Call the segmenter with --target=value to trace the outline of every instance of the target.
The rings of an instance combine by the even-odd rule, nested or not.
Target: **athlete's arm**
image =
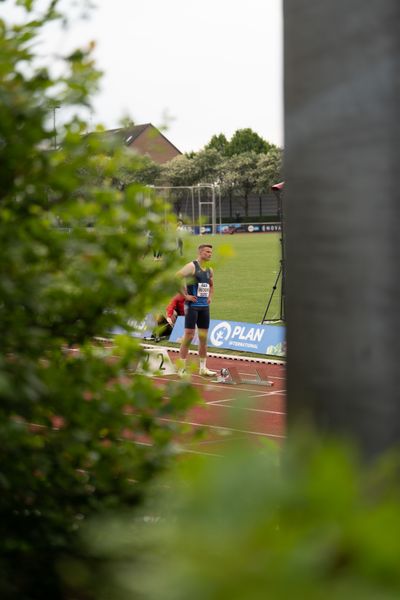
[[[187,277],[191,275],[194,275],[195,271],[195,266],[193,262],[190,262],[186,264],[176,273],[177,277],[182,278]]]
[[[177,277],[181,279],[189,277],[194,275],[195,271],[195,267],[193,262],[188,263],[181,269],[176,273]],[[180,290],[186,301],[196,302],[197,298],[194,296],[188,294],[186,284],[182,284]]]
[[[209,279],[210,290],[208,300],[208,304],[212,303],[211,302],[214,291],[214,282],[213,275],[213,271],[210,267],[210,281]]]

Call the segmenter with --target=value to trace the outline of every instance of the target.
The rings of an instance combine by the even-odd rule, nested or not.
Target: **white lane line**
[[[209,452],[205,452],[188,449],[187,448],[182,446],[177,452],[177,454],[181,455],[182,454],[189,453],[199,455],[221,458],[223,455],[213,453]],[[134,444],[140,446],[144,446],[153,447],[153,444],[150,443],[133,441]]]
[[[160,418],[159,421],[173,422],[181,424],[188,424],[193,426],[206,428],[210,429],[229,431],[260,436],[265,437],[271,437],[281,439],[285,439],[285,436],[269,433],[264,433],[253,431],[239,429],[235,428],[198,423],[188,421],[184,421],[165,418]]]
[[[205,402],[206,405],[218,403],[227,403],[231,402],[237,404],[239,400],[240,401],[243,400],[243,397],[229,397],[227,398],[223,398],[212,400]],[[267,394],[261,394],[263,395],[251,396],[246,396],[246,401],[249,401],[250,405],[255,403],[251,401],[255,399],[259,400],[262,398],[267,398]]]
[[[215,402],[233,402],[244,399],[243,398],[243,396],[239,396],[235,397],[232,397],[222,398],[215,400],[209,400],[204,403],[208,404],[211,404]],[[264,392],[266,393],[262,393],[250,395],[246,394],[246,400],[251,401],[255,399],[257,399],[264,398],[274,394],[272,394],[268,392]]]
[[[216,402],[212,402],[208,403],[209,405],[218,406],[222,408],[235,409],[247,411],[257,412],[262,413],[274,415],[284,415],[285,417],[286,413],[285,412],[268,410],[266,409],[259,409],[248,407],[239,406],[235,405],[231,406],[224,405],[226,404],[218,403],[221,401],[214,401]]]

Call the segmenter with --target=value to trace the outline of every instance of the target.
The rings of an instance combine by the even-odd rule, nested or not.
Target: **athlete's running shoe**
[[[205,368],[201,368],[199,371],[199,375],[202,376],[212,377],[217,375],[217,372],[209,369],[206,366]]]

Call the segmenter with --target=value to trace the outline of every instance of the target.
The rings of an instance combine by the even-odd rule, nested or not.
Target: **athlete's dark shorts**
[[[185,307],[185,329],[195,329],[196,325],[200,329],[209,329],[210,319],[210,311],[209,306],[200,309],[196,309],[191,306]]]

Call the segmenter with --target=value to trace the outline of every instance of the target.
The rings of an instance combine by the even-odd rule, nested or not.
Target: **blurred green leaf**
[[[398,480],[399,456],[387,457],[387,463],[367,467],[360,464],[350,448],[331,443],[316,442],[309,437],[307,444],[292,441],[283,451],[272,447],[259,449],[241,444],[220,459],[201,458],[187,459],[179,464],[174,477],[170,474],[158,482],[145,507],[133,513],[89,523],[85,529],[85,537],[96,564],[103,568],[95,573],[99,586],[91,580],[98,598],[112,597],[117,600],[137,597],[158,600],[232,600],[274,598],[280,599],[297,598],[338,600],[353,598],[395,600],[400,594],[400,573],[398,566],[400,547],[400,486]]]
[[[56,19],[57,0],[48,2],[41,16],[30,17],[17,26],[0,21],[0,243],[3,251],[0,261],[0,326],[1,330],[0,371],[0,443],[2,454],[0,473],[0,538],[0,597],[20,599],[69,597],[57,567],[61,559],[74,565],[75,556],[82,556],[77,535],[89,516],[139,505],[150,481],[174,459],[177,428],[160,419],[166,413],[179,415],[198,398],[188,386],[155,387],[149,377],[133,377],[129,368],[143,353],[136,340],[126,335],[112,348],[99,347],[94,340],[108,337],[115,326],[128,327],[128,319],[140,319],[175,292],[175,257],[168,232],[169,208],[135,178],[135,171],[142,163],[121,149],[84,136],[88,125],[76,115],[57,132],[57,149],[54,142],[53,113],[59,105],[72,110],[89,105],[100,76],[93,66],[93,45],[67,56],[57,78],[38,59],[39,38],[48,19]],[[151,230],[164,258],[163,265],[144,260],[147,230]],[[17,3],[30,13],[44,4],[26,0]],[[75,577],[83,582],[86,568],[81,562],[81,575]],[[120,185],[122,173],[125,187]]]

